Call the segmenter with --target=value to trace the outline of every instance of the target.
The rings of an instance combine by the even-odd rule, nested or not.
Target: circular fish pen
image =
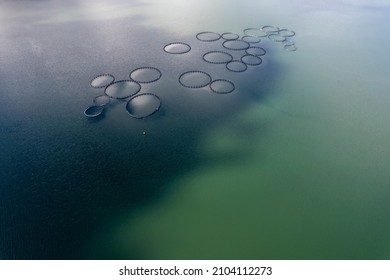
[[[235,72],[243,72],[247,70],[247,65],[241,61],[237,60],[234,60],[226,64],[226,68],[230,71]]]
[[[287,29],[280,29],[278,32],[279,35],[285,37],[293,37],[295,34],[295,32],[291,30]]]
[[[244,36],[240,39],[250,44],[254,44],[262,42],[260,41],[262,40],[258,37],[250,36],[245,35],[247,36]]]
[[[240,36],[238,34],[230,32],[225,32],[227,33],[224,33],[221,35],[222,39],[227,40],[235,40],[239,39]]]
[[[84,115],[89,118],[93,118],[97,117],[101,115],[104,109],[104,106],[102,106],[94,105],[89,107],[84,111]]]
[[[286,37],[282,36],[278,34],[270,34],[268,37],[271,41],[276,42],[282,42],[286,40]]]
[[[113,75],[109,74],[102,74],[94,78],[90,81],[90,85],[94,88],[103,88],[109,85],[114,82],[115,79]]]
[[[222,94],[227,94],[232,92],[235,90],[235,86],[234,83],[228,80],[224,79],[218,79],[213,81],[212,81],[209,86],[211,90],[215,93]]]
[[[205,53],[203,56],[203,60],[209,63],[216,64],[224,64],[229,62],[233,60],[233,56],[230,54],[226,52],[220,51],[210,51],[212,52]]]
[[[150,93],[146,93],[138,95],[137,95],[129,99],[129,100],[126,105],[126,109],[130,116],[134,118],[141,119],[149,116],[155,113],[160,109],[161,105],[161,100],[157,95]]]
[[[245,50],[250,47],[249,43],[246,42],[241,40],[228,40],[222,43],[223,47],[229,50],[239,51],[241,50]]]
[[[259,38],[260,37],[266,37],[268,35],[267,32],[259,28],[247,28],[243,30],[243,31],[246,36],[255,37]]]
[[[266,53],[265,49],[258,47],[251,47],[245,50],[245,51],[248,55],[257,56],[264,56]]]
[[[262,59],[260,57],[252,55],[248,55],[248,54],[241,57],[241,61],[247,65],[256,66],[261,64],[262,63]]]
[[[151,83],[157,81],[161,78],[162,74],[160,70],[154,67],[142,67],[134,70],[129,74],[130,79],[138,83]]]
[[[293,40],[286,39],[286,40],[282,42],[283,46],[290,46],[295,45],[295,42],[291,41]]]
[[[261,28],[264,32],[266,32],[267,35],[273,34],[277,34],[280,29],[279,27],[270,25],[266,25]]]
[[[166,53],[173,54],[183,54],[188,53],[191,49],[190,45],[180,42],[173,42],[175,43],[170,43],[164,46],[164,48],[163,48]]]
[[[179,83],[184,87],[189,88],[201,88],[206,86],[209,85],[212,80],[211,76],[207,73],[202,71],[189,71],[180,75],[179,79]]]
[[[201,32],[196,35],[196,38],[201,41],[208,42],[216,41],[220,39],[221,37],[221,35],[215,32],[210,32],[206,31],[208,32]]]

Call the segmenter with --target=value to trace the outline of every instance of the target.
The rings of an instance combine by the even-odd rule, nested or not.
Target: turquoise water
[[[1,147],[0,258],[204,259],[390,259],[390,138],[389,25],[390,5],[385,1],[212,1],[148,1],[76,1],[65,4],[58,1],[0,1],[0,143]],[[200,55],[214,49],[195,39],[197,32],[206,31],[242,33],[243,28],[275,25],[295,30],[296,52],[285,52],[279,44],[264,40],[259,44],[268,51],[262,64],[243,73],[231,73],[217,65],[205,65]],[[144,91],[158,94],[162,101],[161,110],[153,116],[140,120],[131,119],[120,101],[111,102],[103,117],[96,121],[86,119],[82,111],[102,92],[89,86],[90,80],[101,73],[111,73],[118,79],[126,79],[131,70],[145,65],[158,67],[163,74],[160,82],[143,87]],[[177,80],[180,74],[191,69],[202,69],[217,78],[225,78],[234,82],[236,89],[232,94],[218,95],[204,89],[197,91],[180,87]],[[193,49],[186,55],[172,58],[162,51],[163,45],[178,41],[187,42]]]

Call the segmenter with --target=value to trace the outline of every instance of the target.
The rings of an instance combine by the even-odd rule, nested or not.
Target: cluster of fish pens
[[[230,32],[220,34],[215,32],[200,32],[195,37],[200,41],[209,43],[222,41],[222,46],[226,51],[217,50],[204,53],[202,57],[203,61],[207,63],[224,65],[228,71],[238,73],[247,71],[248,67],[261,65],[263,61],[262,57],[266,54],[266,50],[258,45],[263,38],[267,38],[273,42],[280,43],[285,51],[296,51],[297,49],[292,38],[296,33],[291,30],[274,26],[267,25],[260,28],[248,28],[243,30],[243,36]],[[103,112],[106,105],[110,103],[111,99],[115,99],[127,101],[126,105],[126,109],[130,116],[134,118],[141,119],[154,114],[161,108],[161,98],[153,93],[140,93],[142,89],[142,84],[148,84],[156,82],[161,79],[162,75],[161,71],[155,67],[142,67],[133,70],[129,75],[129,79],[116,81],[114,76],[110,74],[102,74],[91,80],[90,85],[94,88],[104,88],[104,94],[94,98],[93,105],[88,107],[84,112],[85,116],[92,118],[100,116]],[[220,94],[227,94],[235,91],[235,86],[233,82],[227,79],[212,79],[212,75],[203,71],[197,70],[193,70],[182,73],[177,80],[183,87],[196,89],[200,88],[209,87],[212,92]],[[192,48],[189,44],[182,42],[172,42],[163,47],[164,52],[173,55],[184,55],[190,52]],[[236,54],[240,57],[235,59]]]

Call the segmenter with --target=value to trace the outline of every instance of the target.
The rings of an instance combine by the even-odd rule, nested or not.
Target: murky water
[[[390,97],[389,93],[390,5],[385,1],[262,1],[159,1],[155,0],[133,1],[2,1],[0,7],[0,257],[6,259],[124,258],[129,259],[390,259]],[[99,86],[114,79],[130,86],[137,94],[152,93],[160,99],[159,111],[140,97],[130,104],[137,114],[153,114],[141,119],[131,118],[125,105],[130,98],[110,100],[99,117],[88,118],[82,113],[108,89]],[[264,49],[266,54],[241,59],[248,50],[235,50],[244,44]],[[243,72],[230,71],[220,60],[231,57],[236,64],[245,62],[247,69]],[[280,33],[286,37],[295,34],[282,45],[276,35],[269,39],[262,33],[275,31],[274,26],[289,29]],[[236,40],[234,34],[256,36],[225,44],[217,34]],[[115,97],[129,94],[129,90],[112,85]],[[180,85],[180,75],[189,72],[184,83],[192,87]],[[135,69],[159,69],[161,76],[155,71]]]

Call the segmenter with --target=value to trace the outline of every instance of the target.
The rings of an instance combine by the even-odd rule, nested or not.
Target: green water
[[[165,187],[170,191],[158,201],[132,212],[121,214],[96,236],[101,250],[116,257],[131,256],[130,252],[142,252],[140,257],[159,259],[387,259],[390,255],[390,104],[389,59],[390,36],[388,32],[390,25],[386,19],[390,13],[390,6],[384,1],[324,1],[310,3],[306,1],[232,1],[224,5],[220,2],[189,2],[173,1],[168,9],[174,12],[176,5],[181,12],[157,16],[154,21],[169,25],[177,13],[195,21],[185,27],[190,31],[206,25],[199,17],[208,18],[206,30],[237,30],[237,26],[249,26],[268,23],[289,27],[297,32],[296,41],[299,50],[295,53],[275,52],[276,58],[287,70],[270,87],[270,94],[261,102],[251,105],[245,110],[227,121],[208,130],[196,147],[202,165],[179,176]]]

